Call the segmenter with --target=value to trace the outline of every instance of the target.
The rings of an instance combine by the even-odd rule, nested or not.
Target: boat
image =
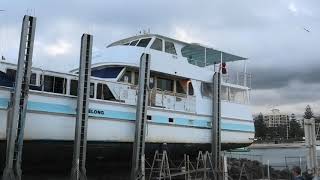
[[[140,59],[143,52],[151,55],[149,101],[147,119],[146,142],[146,152],[153,151],[165,143],[172,152],[187,151],[210,150],[211,146],[212,94],[212,82],[214,70],[220,62],[229,63],[236,61],[244,61],[248,59],[203,45],[195,43],[189,43],[156,34],[140,34],[114,42],[109,45],[102,51],[93,55],[90,85],[90,93],[88,131],[88,145],[98,147],[102,146],[113,153],[109,156],[118,157],[115,153],[122,153],[131,154],[134,137],[136,105],[137,101],[137,89]],[[33,67],[30,82],[30,87],[25,127],[24,140],[25,146],[37,147],[30,151],[46,146],[52,151],[59,147],[64,147],[68,144],[72,147],[74,137],[78,79],[78,68],[71,69],[69,73],[51,71]],[[231,149],[249,146],[253,141],[255,131],[252,115],[250,111],[249,93],[250,89],[248,72],[239,72],[237,78],[232,79],[228,73],[222,76],[221,93],[221,109],[222,149]],[[7,110],[14,84],[17,65],[1,59],[0,64],[0,140],[3,145],[6,139],[6,132]]]

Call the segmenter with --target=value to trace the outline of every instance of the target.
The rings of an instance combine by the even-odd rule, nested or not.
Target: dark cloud
[[[117,0],[111,1],[93,0],[87,1],[71,0],[67,1],[27,0],[23,1],[7,0],[1,0],[0,9],[5,9],[7,12],[0,12],[0,51],[12,61],[16,61],[17,56],[22,16],[31,8],[38,19],[34,58],[34,65],[60,71],[67,71],[78,64],[80,37],[83,32],[88,32],[94,34],[94,47],[97,52],[103,50],[107,44],[119,39],[136,34],[141,30],[150,28],[151,32],[169,36],[183,40],[199,42],[249,58],[248,70],[253,73],[252,88],[252,102],[258,108],[270,104],[281,104],[293,109],[299,103],[311,103],[316,101],[317,96],[313,96],[318,90],[320,66],[320,55],[319,51],[320,43],[320,4],[319,0],[301,1],[292,0],[272,1],[256,1],[248,0],[236,1],[226,0],[222,1],[212,0],[202,1],[180,0],[175,1],[169,0],[154,1],[140,0],[133,1]],[[301,89],[301,87],[313,87],[306,90]],[[304,28],[308,29],[310,32],[305,31]]]
[[[259,67],[251,67],[250,69],[253,75],[252,81],[252,85],[253,89],[272,89],[286,87],[288,86],[290,82],[295,81],[303,82],[306,87],[310,84],[316,83],[320,83],[320,61],[319,64],[315,64],[312,66],[302,66],[302,64],[300,68],[293,68],[289,67],[284,64],[277,64],[277,63],[272,67],[267,68]]]

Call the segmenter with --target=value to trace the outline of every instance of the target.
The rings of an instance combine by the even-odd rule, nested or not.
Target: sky
[[[5,56],[9,62],[16,62],[17,59],[22,18],[24,14],[35,15],[37,19],[36,35],[34,48],[33,65],[45,69],[67,72],[78,65],[80,45],[80,38],[83,33],[89,33],[94,35],[94,42],[93,49],[94,53],[102,52],[111,42],[137,34],[141,31],[149,29],[151,33],[156,33],[188,42],[197,42],[248,58],[248,72],[252,73],[251,105],[253,113],[267,113],[272,108],[278,108],[285,113],[290,113],[302,114],[306,105],[310,104],[315,113],[320,114],[320,0],[266,0],[262,1],[250,0],[237,1],[233,0],[200,0],[196,1],[186,0],[161,0],[157,1],[143,0],[89,0],[85,1],[77,0],[64,1],[60,0],[53,1],[43,0],[0,0],[0,9],[6,11],[0,11],[0,54]]]

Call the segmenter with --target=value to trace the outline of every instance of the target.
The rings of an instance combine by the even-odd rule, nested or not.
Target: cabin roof
[[[183,56],[189,58],[187,59],[193,63],[194,63],[200,66],[206,66],[211,65],[216,63],[220,63],[222,57],[222,62],[228,62],[242,60],[246,60],[247,58],[235,55],[204,45],[197,43],[189,43],[164,36],[157,34],[144,34],[142,35],[138,35],[127,38],[114,42],[107,46],[108,47],[119,45],[141,38],[150,37],[156,37],[173,42],[177,43],[182,44],[183,48],[180,50],[183,52],[181,52]]]

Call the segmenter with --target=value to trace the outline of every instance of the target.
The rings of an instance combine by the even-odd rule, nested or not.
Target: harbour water
[[[266,146],[262,148],[260,147],[250,147],[248,152],[236,152],[228,153],[228,157],[229,156],[237,158],[247,158],[252,160],[256,160],[264,164],[268,164],[268,161],[270,166],[276,169],[292,168],[294,166],[300,166],[303,171],[306,167],[306,156],[307,150],[303,145],[299,144],[300,145],[294,145],[287,147],[281,146],[277,147],[271,146],[270,147]],[[320,163],[320,156],[318,156],[318,160]],[[320,150],[317,150],[318,154],[320,154]]]

